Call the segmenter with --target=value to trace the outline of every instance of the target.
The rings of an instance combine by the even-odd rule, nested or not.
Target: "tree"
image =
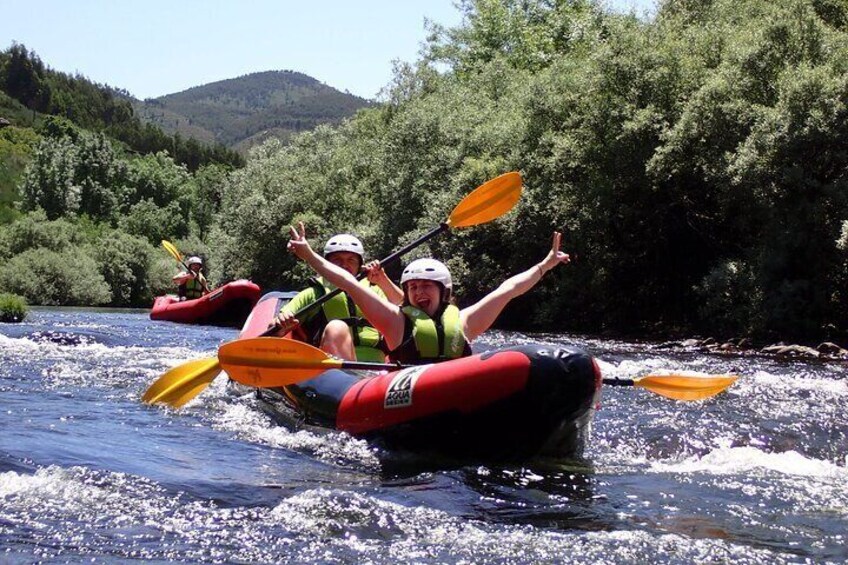
[[[26,106],[34,111],[43,111],[48,107],[50,99],[50,89],[45,79],[45,66],[35,53],[31,53],[22,45],[14,43],[7,51],[7,56],[3,71],[3,90],[13,97],[23,102]]]

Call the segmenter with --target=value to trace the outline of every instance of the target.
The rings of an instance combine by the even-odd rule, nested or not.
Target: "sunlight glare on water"
[[[542,460],[515,467],[472,466],[459,468],[401,465],[365,441],[333,430],[287,430],[265,414],[252,394],[229,387],[223,374],[183,409],[141,405],[139,397],[158,376],[184,361],[214,355],[218,344],[235,337],[232,330],[149,322],[144,312],[37,309],[23,325],[0,324],[0,554],[3,563],[107,561],[145,559],[161,562],[440,563],[835,563],[847,561],[844,533],[848,528],[848,436],[848,384],[844,365],[714,355],[577,336],[490,331],[475,347],[479,351],[524,343],[579,346],[596,355],[605,377],[634,378],[657,370],[740,374],[740,380],[722,395],[692,403],[672,401],[640,389],[605,387],[586,453],[580,460]]]

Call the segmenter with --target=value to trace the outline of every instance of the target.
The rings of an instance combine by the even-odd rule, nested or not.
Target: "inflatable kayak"
[[[289,428],[326,428],[343,431],[387,449],[463,460],[502,462],[523,461],[539,455],[562,457],[580,456],[600,393],[601,374],[592,357],[580,350],[564,347],[520,346],[507,348],[440,363],[400,369],[364,377],[337,369],[329,370],[311,379],[279,389],[257,389],[257,395],[264,409]],[[294,295],[289,293],[269,293],[261,299],[246,322],[240,338],[259,337],[282,305]]]
[[[151,320],[157,320],[191,324],[200,324],[233,327],[241,327],[259,298],[261,293],[259,285],[247,280],[237,280],[224,285],[198,299],[181,301],[177,296],[171,295],[161,296],[156,298],[150,314]]]

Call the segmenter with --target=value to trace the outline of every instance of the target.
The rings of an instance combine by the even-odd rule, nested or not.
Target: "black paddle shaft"
[[[604,384],[610,386],[634,386],[635,382],[633,379],[606,378],[604,378],[603,381]]]
[[[443,232],[449,229],[448,223],[442,223],[437,227],[399,250],[394,252],[380,261],[381,265],[391,264],[410,251]],[[314,302],[307,305],[294,314],[295,319],[301,317],[302,315],[323,304],[343,291],[339,288],[336,289],[324,295]],[[275,326],[262,333],[259,337],[266,337],[274,334],[279,329]],[[361,280],[366,276],[366,272],[362,272],[357,276],[357,280]]]

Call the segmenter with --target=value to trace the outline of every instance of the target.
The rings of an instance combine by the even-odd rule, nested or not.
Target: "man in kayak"
[[[570,261],[569,255],[560,251],[561,233],[554,231],[551,249],[543,260],[529,269],[506,280],[499,287],[471,306],[460,310],[451,302],[452,282],[450,273],[445,265],[435,259],[419,259],[409,264],[402,273],[403,302],[399,305],[361,287],[349,271],[342,269],[316,254],[306,240],[304,227],[301,222],[298,229],[292,228],[288,250],[305,261],[326,280],[349,293],[370,323],[383,335],[390,359],[404,363],[425,363],[471,355],[470,343],[490,327],[507,304],[514,298],[527,292],[539,282],[547,271]]]
[[[181,301],[197,299],[210,292],[207,282],[201,271],[203,266],[201,258],[193,255],[186,260],[186,265],[190,271],[183,271],[174,276],[172,280],[178,287],[178,294]]]
[[[320,306],[308,311],[299,319],[295,319],[295,314],[327,293],[331,292],[336,288],[320,277],[311,280],[311,284],[283,307],[274,322],[279,328],[277,335],[283,335],[293,330],[296,338],[321,348],[328,353],[344,359],[374,362],[383,362],[385,358],[384,346],[381,335],[367,321],[348,293],[341,292]],[[376,260],[364,267],[368,276],[359,283],[355,278],[363,268],[364,249],[360,240],[351,234],[340,234],[330,238],[324,248],[324,256],[328,262],[349,275],[355,282],[355,286],[391,303],[400,304],[403,299],[403,293],[387,276]]]

